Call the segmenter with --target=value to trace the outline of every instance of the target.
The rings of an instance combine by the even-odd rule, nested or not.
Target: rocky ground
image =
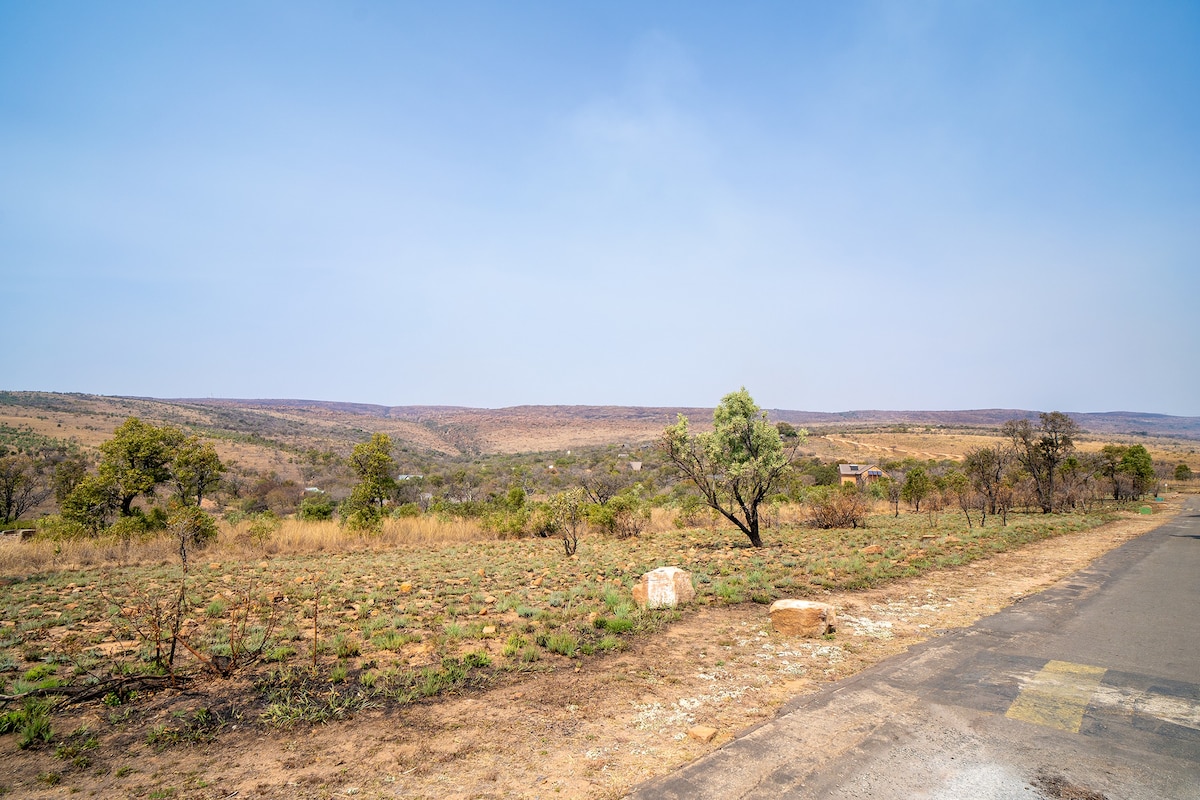
[[[812,640],[779,637],[770,631],[766,606],[750,604],[686,611],[679,622],[658,635],[638,637],[629,649],[607,657],[585,659],[547,671],[512,676],[484,691],[395,710],[368,710],[345,722],[282,731],[264,727],[251,717],[223,729],[215,741],[154,746],[142,735],[103,734],[98,746],[75,764],[48,749],[19,752],[11,735],[0,740],[0,785],[19,798],[59,796],[241,798],[421,797],[440,798],[562,797],[619,798],[633,785],[693,760],[771,716],[788,699],[849,675],[943,631],[973,623],[1087,565],[1099,555],[1163,522],[1162,512],[1048,540],[971,565],[930,574],[874,590],[820,596],[839,610],[839,629],[831,638]],[[227,705],[225,713],[236,717],[240,687],[226,681],[218,697],[210,687],[194,687],[194,704]],[[85,724],[97,732],[112,729],[99,707],[55,726],[58,731]],[[158,702],[165,723],[183,699],[165,693]]]

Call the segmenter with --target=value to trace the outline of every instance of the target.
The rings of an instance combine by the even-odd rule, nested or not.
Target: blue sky
[[[1017,408],[1200,414],[1200,46],[1200,4],[1193,2],[754,2],[739,4],[680,2],[84,2],[0,0],[0,297],[7,311],[0,388],[166,397],[267,397],[497,407],[521,404],[709,405],[744,384],[763,407],[804,410]]]

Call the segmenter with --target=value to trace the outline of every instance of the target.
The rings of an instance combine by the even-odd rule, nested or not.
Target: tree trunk
[[[757,523],[754,523],[746,533],[753,547],[760,548],[763,546],[763,542],[760,536]]]

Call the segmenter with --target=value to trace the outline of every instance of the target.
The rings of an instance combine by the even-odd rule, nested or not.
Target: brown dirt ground
[[[666,773],[717,748],[743,730],[770,718],[786,700],[857,672],[945,630],[965,626],[1088,565],[1094,558],[1160,524],[1180,506],[1176,498],[1159,507],[1157,515],[1134,517],[1089,531],[1065,535],[979,562],[866,591],[830,594],[823,598],[839,610],[839,630],[832,640],[791,639],[770,633],[766,607],[752,604],[694,609],[659,635],[636,637],[629,649],[612,656],[542,664],[544,671],[507,677],[485,690],[395,710],[371,709],[348,721],[282,731],[265,728],[249,715],[210,743],[155,749],[145,742],[145,727],[123,733],[102,720],[106,709],[91,709],[55,724],[62,733],[84,723],[104,734],[86,766],[55,757],[52,748],[21,753],[11,735],[0,738],[0,784],[14,797],[47,797],[330,798],[334,797],[527,798],[549,797],[618,798],[637,783]],[[168,723],[173,709],[235,704],[249,687],[227,680],[156,695],[149,713]],[[704,743],[688,734],[699,725],[717,730],[714,738]]]

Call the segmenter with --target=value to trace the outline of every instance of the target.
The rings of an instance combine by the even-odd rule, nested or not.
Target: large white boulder
[[[639,583],[634,586],[632,591],[634,600],[640,607],[652,609],[673,607],[691,601],[695,595],[690,573],[678,567],[659,567],[642,575]]]

